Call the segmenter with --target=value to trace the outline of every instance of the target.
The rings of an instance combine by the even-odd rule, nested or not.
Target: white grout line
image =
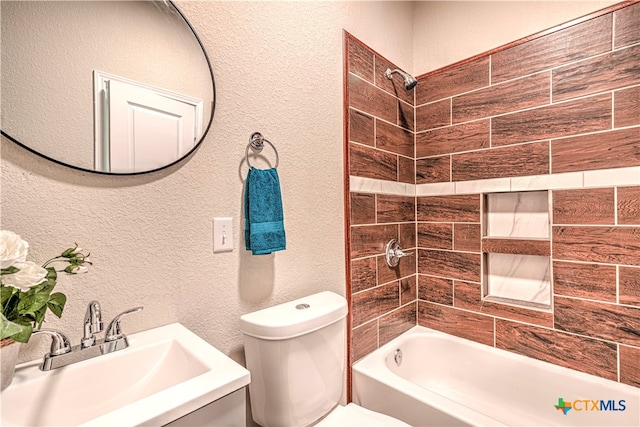
[[[620,304],[620,265],[616,265],[616,304]]]

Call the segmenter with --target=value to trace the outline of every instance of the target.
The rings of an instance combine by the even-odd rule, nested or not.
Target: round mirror
[[[192,27],[171,1],[23,1],[1,0],[0,5],[2,46],[1,53],[1,133],[14,142],[48,159],[82,170],[111,174],[137,174],[161,169],[179,161],[197,148],[212,124],[215,102],[215,86],[209,59]]]

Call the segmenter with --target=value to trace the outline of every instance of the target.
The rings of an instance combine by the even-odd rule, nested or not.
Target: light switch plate
[[[234,247],[233,240],[233,218],[227,217],[222,218],[213,218],[213,252],[216,253],[233,251]]]

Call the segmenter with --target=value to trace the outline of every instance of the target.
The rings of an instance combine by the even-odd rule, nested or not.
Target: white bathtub
[[[480,344],[419,326],[418,325],[355,364],[353,374],[353,401],[366,408],[393,416],[415,426],[455,426],[464,425],[487,426],[513,425],[528,426],[552,425],[565,426],[640,426],[640,389]],[[574,406],[566,412],[556,409],[560,398]],[[399,367],[393,359],[396,349],[402,350],[402,360]]]

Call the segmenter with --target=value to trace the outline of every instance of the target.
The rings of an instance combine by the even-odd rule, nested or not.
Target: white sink
[[[250,372],[180,324],[176,323],[127,336],[130,346],[123,350],[46,372],[39,370],[40,360],[18,365],[13,382],[1,395],[1,426],[110,426],[164,425],[250,384]]]

